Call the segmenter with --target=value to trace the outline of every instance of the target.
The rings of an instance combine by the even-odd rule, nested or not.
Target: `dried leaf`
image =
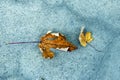
[[[92,34],[91,36],[91,32],[86,32],[85,37],[87,43],[90,43],[93,39]]]
[[[87,43],[90,43],[93,39],[92,34],[91,36],[91,32],[88,32],[84,33],[84,27],[82,27],[79,37],[80,44],[84,47],[86,47]]]
[[[46,58],[53,58],[54,56],[54,54],[51,50],[50,52],[50,48],[59,49],[60,50],[67,51],[65,50],[70,51],[75,50],[77,47],[71,43],[67,41],[65,36],[63,34],[59,33],[51,33],[50,30],[47,34],[42,37],[41,37],[40,41],[41,39],[41,43],[39,43],[39,47],[42,53],[42,56]]]
[[[80,41],[81,45],[85,47],[87,45],[85,37],[83,33],[83,31],[80,35]]]

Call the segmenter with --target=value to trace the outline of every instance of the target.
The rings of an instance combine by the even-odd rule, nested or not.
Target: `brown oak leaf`
[[[50,49],[52,48],[61,50],[66,51],[71,51],[77,49],[77,47],[71,43],[67,41],[65,36],[63,34],[59,33],[54,33],[48,32],[47,34],[41,37],[40,41],[41,41],[38,46],[41,52],[42,52],[42,56],[45,58],[50,58],[50,59],[54,57],[54,51],[53,53]]]

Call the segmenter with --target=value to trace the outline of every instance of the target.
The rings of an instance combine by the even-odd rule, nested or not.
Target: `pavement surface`
[[[120,80],[120,0],[0,0],[0,80]],[[51,50],[56,53],[54,59],[45,59],[41,56],[41,52],[39,51],[38,44],[23,44],[9,45],[5,45],[6,42],[27,41],[39,41],[40,37],[44,35],[49,30],[62,33],[66,36],[67,40],[71,42],[76,45],[78,49],[71,52],[65,52],[53,49]],[[86,31],[92,32],[94,39],[89,45],[85,48],[81,46],[78,40],[79,33],[82,26],[85,26]]]

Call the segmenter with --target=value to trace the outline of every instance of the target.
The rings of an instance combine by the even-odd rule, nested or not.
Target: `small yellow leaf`
[[[93,40],[91,33],[92,32],[86,32],[85,37],[86,42],[89,43]]]
[[[87,43],[86,42],[85,37],[83,33],[81,33],[79,38],[81,39],[79,39],[82,46],[86,47]]]
[[[84,35],[84,27],[82,27],[79,37],[80,44],[84,47],[86,47],[87,43],[90,43],[93,39],[91,32],[86,32]]]

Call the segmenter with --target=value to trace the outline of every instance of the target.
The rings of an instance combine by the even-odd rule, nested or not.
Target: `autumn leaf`
[[[63,34],[59,33],[52,33],[49,31],[46,35],[42,36],[40,40],[41,41],[38,46],[39,47],[41,52],[42,52],[42,56],[45,58],[53,58],[54,57],[54,53],[50,50],[52,48],[64,51],[71,51],[77,49],[77,47],[71,43],[67,41],[65,36]]]
[[[82,27],[79,37],[80,44],[84,47],[86,47],[87,43],[90,43],[93,39],[92,34],[91,36],[91,32],[88,32],[84,33],[84,27]]]

